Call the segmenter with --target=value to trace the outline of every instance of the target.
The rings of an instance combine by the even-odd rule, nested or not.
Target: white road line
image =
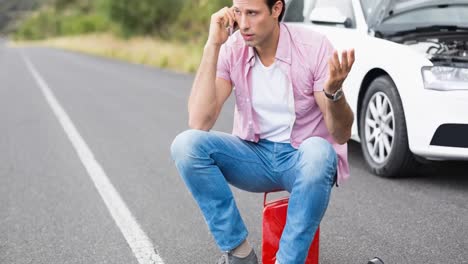
[[[157,253],[151,241],[141,228],[113,185],[110,181],[102,167],[98,162],[67,114],[55,97],[52,91],[48,86],[29,59],[21,52],[22,57],[46,99],[74,147],[80,159],[83,164],[116,223],[140,264],[165,264]]]

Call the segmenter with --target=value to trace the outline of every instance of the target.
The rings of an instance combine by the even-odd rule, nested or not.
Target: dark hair
[[[283,7],[279,17],[278,18],[279,23],[282,19],[284,15],[286,6],[285,1],[286,0],[266,0],[267,5],[269,8],[271,12],[273,7],[276,3],[276,2],[281,1],[283,3]]]

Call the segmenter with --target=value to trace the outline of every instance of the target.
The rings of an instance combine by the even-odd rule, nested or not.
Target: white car
[[[289,0],[287,4],[287,10],[283,21],[300,25],[325,34],[337,50],[356,48],[356,60],[353,68],[343,86],[347,99],[355,114],[355,121],[352,131],[352,139],[360,142],[366,162],[376,175],[391,177],[404,175],[416,168],[419,160],[468,160],[468,1],[422,0]]]

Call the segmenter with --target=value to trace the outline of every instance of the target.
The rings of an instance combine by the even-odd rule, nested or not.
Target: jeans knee
[[[336,152],[333,147],[332,144],[325,139],[320,137],[312,137],[307,139],[301,144],[299,149],[306,158],[311,158],[308,160],[312,160],[318,163],[336,163]]]
[[[303,180],[309,184],[315,184],[319,182],[329,182],[333,183],[337,167],[337,155],[331,143],[320,137],[312,137],[305,140],[300,146],[301,156],[301,167]]]
[[[171,145],[171,155],[173,160],[176,161],[182,159],[188,155],[194,152],[195,149],[200,143],[203,135],[208,132],[200,130],[191,129],[182,132],[176,136]]]

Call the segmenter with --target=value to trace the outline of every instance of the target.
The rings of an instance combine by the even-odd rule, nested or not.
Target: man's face
[[[274,17],[275,13],[272,13],[265,0],[233,0],[233,6],[236,20],[238,24],[240,32],[246,44],[252,47],[255,47],[262,44],[265,39],[272,33],[274,28],[278,22]]]

